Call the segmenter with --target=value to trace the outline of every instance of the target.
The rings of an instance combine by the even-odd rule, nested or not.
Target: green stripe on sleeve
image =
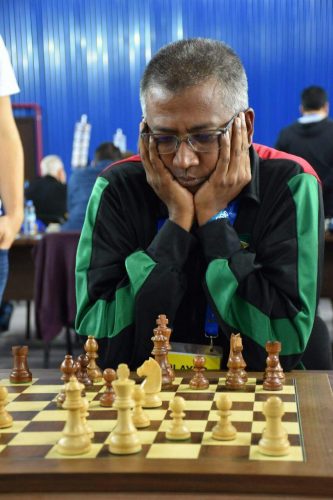
[[[134,295],[136,295],[141,287],[156,265],[156,262],[151,259],[144,251],[138,251],[128,256],[125,262],[126,269],[130,280]]]
[[[318,258],[319,246],[318,234],[319,218],[318,180],[312,175],[308,174],[301,174],[292,178],[288,184],[296,205],[297,236],[298,240],[298,291],[303,305],[299,320],[303,324],[303,328],[306,340],[305,346],[309,338],[314,320],[317,303]],[[307,324],[307,315],[312,325]]]
[[[292,178],[288,184],[295,203],[298,244],[298,292],[303,306],[296,316],[290,319],[271,319],[257,308],[236,295],[238,282],[225,259],[217,259],[211,262],[206,273],[206,280],[209,291],[223,320],[237,330],[248,336],[264,348],[267,340],[278,340],[282,342],[282,355],[298,354],[304,351],[312,329],[317,302],[318,254],[318,216],[319,212],[318,185],[315,177],[307,174],[301,174]]]
[[[115,297],[111,302],[101,299],[91,304],[89,299],[87,274],[90,266],[92,251],[93,230],[97,213],[104,190],[109,182],[100,176],[96,183],[88,205],[87,212],[78,247],[76,262],[76,297],[77,303],[76,330],[79,334],[92,335],[96,338],[109,337],[114,337],[134,322],[134,313],[135,297],[145,280],[153,269],[156,263],[142,251],[136,252],[126,259],[126,267],[130,282],[129,284],[116,290]]]

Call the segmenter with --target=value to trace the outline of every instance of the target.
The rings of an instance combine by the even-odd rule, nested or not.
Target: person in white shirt
[[[2,202],[2,215],[0,218],[0,300],[1,300],[8,274],[8,251],[22,223],[23,217],[23,150],[20,138],[13,115],[11,104],[10,95],[20,92],[9,57],[8,52],[0,35],[0,198]]]

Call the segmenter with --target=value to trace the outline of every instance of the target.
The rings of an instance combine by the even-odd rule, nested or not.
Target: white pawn
[[[185,407],[185,400],[181,396],[177,396],[169,403],[169,409],[172,410],[171,417],[173,419],[169,428],[166,432],[166,438],[170,440],[185,440],[190,438],[191,434],[183,419],[185,415],[184,411]]]
[[[12,416],[6,411],[5,406],[7,402],[8,392],[6,388],[2,386],[0,386],[0,428],[6,428],[11,426],[13,422]]]
[[[132,420],[131,411],[133,407],[132,393],[135,382],[129,379],[130,372],[126,364],[119,364],[117,371],[117,375],[118,379],[112,382],[116,397],[113,406],[113,408],[117,410],[117,423],[109,438],[109,451],[114,454],[131,454],[139,452],[142,448],[139,438],[137,430],[134,425]]]
[[[268,398],[266,402],[263,405],[263,413],[266,419],[266,426],[263,432],[262,437],[259,442],[259,451],[263,454],[273,456],[280,456],[289,454],[290,445],[287,433],[282,424],[282,417],[284,414],[284,404],[280,398],[276,396],[273,396]]]
[[[82,386],[78,381],[75,376],[71,376],[70,381],[66,384],[65,389],[66,398],[63,404],[64,409],[68,410],[68,415],[62,435],[57,444],[56,449],[60,454],[69,455],[76,455],[85,453],[89,451],[91,447],[91,443],[89,435],[87,434],[83,424],[81,415],[82,411],[82,400],[81,396]]]
[[[215,425],[212,431],[212,438],[216,440],[231,440],[235,439],[237,435],[237,431],[230,421],[229,416],[230,418],[231,412],[232,402],[230,398],[227,394],[221,394],[218,399],[216,403],[218,410],[218,414],[220,418],[219,422]]]
[[[138,428],[144,428],[150,426],[150,420],[148,416],[144,411],[142,407],[145,399],[145,395],[144,391],[140,385],[135,385],[133,389],[132,397],[134,401],[134,407],[132,417],[134,425]]]

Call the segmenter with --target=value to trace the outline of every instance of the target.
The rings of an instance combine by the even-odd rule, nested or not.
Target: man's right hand
[[[167,207],[169,215],[169,219],[174,222],[187,231],[190,231],[193,224],[195,211],[194,210],[194,200],[193,196],[186,188],[182,187],[163,163],[160,158],[156,146],[155,142],[151,136],[148,150],[142,138],[140,136],[139,145],[140,155],[146,174],[147,181],[156,194]],[[145,126],[145,122],[141,122],[140,127],[140,132],[142,132]]]

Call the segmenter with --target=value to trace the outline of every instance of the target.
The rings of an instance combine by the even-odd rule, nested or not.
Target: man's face
[[[224,127],[232,117],[223,104],[219,87],[215,80],[211,80],[199,85],[190,87],[179,93],[172,93],[161,87],[153,88],[149,93],[146,100],[146,119],[150,132],[157,134],[169,134],[182,137],[188,134],[214,130]],[[219,151],[200,153],[194,151],[187,142],[183,140],[175,153],[159,155],[162,161],[179,183],[194,194],[210,176],[216,166],[219,155]]]

